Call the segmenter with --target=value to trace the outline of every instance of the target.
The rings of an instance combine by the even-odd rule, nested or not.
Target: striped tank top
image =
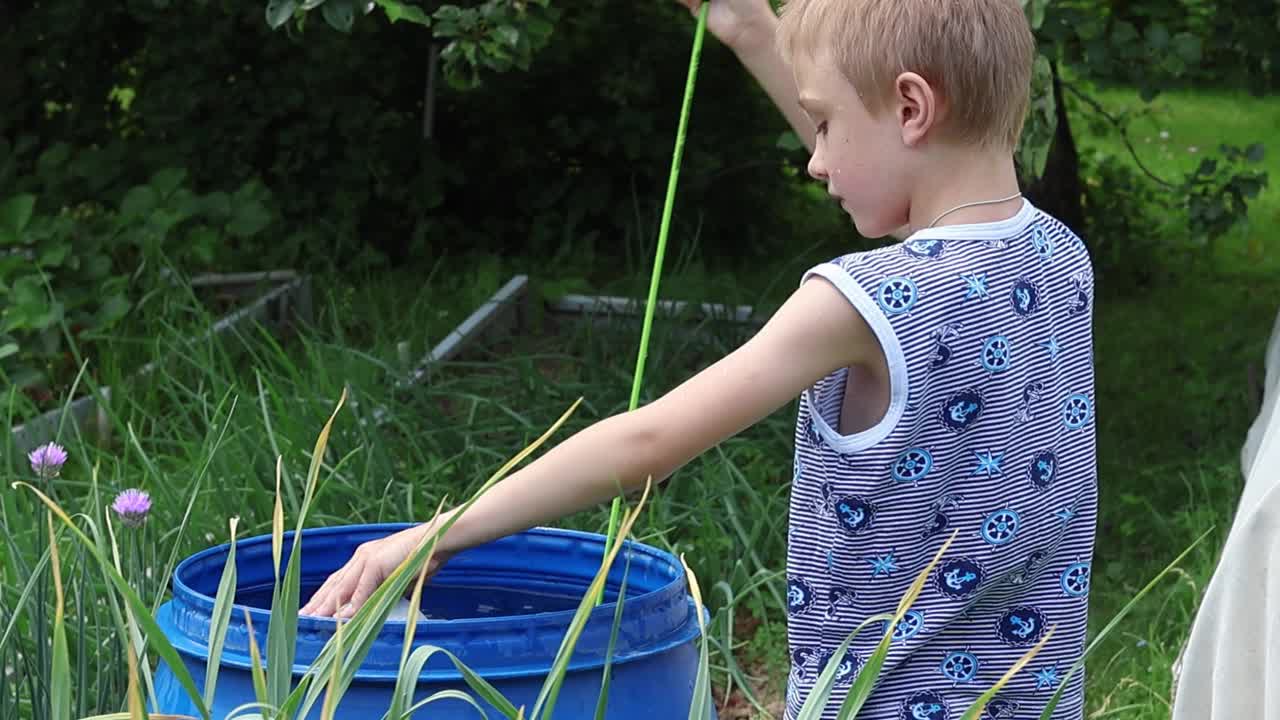
[[[1062,683],[1068,683],[1053,719],[1078,720],[1083,716],[1083,670],[1066,680],[1084,648],[1097,501],[1092,320],[1093,277],[1089,255],[1081,240],[1063,224],[1026,202],[1016,216],[996,223],[947,226],[917,232],[901,244],[838,258],[806,272],[805,280],[822,277],[841,291],[875,331],[889,364],[890,402],[884,419],[866,431],[844,436],[838,429],[849,370],[836,371],[804,392],[799,403],[787,554],[787,603],[790,662],[786,716],[793,719],[841,642],[867,617],[894,612],[908,587],[954,532],[955,539],[903,620],[892,628],[891,651],[859,720],[959,720],[962,714],[1052,628],[1049,644],[988,705],[982,720],[1035,720]],[[890,628],[881,622],[861,632],[837,667],[835,688],[822,718],[833,718],[874,647]]]

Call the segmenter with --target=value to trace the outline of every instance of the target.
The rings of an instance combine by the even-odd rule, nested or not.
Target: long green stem
[[[704,2],[701,6],[695,31],[681,113],[678,127],[663,214],[658,237],[655,257],[630,398],[629,410],[635,410],[638,406],[642,381],[660,280],[673,208],[690,109],[710,2]],[[606,558],[614,542],[619,520],[621,497],[615,497],[612,504],[605,553]],[[603,586],[597,600],[597,605],[603,598]]]

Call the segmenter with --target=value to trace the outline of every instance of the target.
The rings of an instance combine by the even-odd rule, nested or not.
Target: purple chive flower
[[[138,527],[142,525],[151,507],[151,501],[149,496],[146,492],[135,489],[129,489],[120,493],[115,499],[112,509],[118,514],[125,525],[131,527]]]
[[[68,458],[67,452],[60,446],[52,442],[41,446],[30,452],[28,456],[32,470],[37,476],[43,479],[50,479],[58,476],[61,468]]]

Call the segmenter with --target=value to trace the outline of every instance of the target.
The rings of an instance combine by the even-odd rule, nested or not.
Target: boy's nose
[[[828,173],[820,157],[819,153],[815,151],[811,156],[810,160],[807,166],[807,170],[810,176],[817,180],[825,182],[828,178]]]

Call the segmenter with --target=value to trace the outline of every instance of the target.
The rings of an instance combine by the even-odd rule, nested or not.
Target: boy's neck
[[[937,220],[936,227],[951,225],[997,222],[1015,216],[1023,204],[1021,197],[1012,197],[1020,192],[1012,156],[1006,151],[992,148],[981,150],[932,148],[940,152],[937,162],[931,162],[927,172],[921,173],[920,181],[912,195],[909,213],[909,229],[914,232],[929,228]],[[960,206],[978,202],[989,203],[967,207]]]

